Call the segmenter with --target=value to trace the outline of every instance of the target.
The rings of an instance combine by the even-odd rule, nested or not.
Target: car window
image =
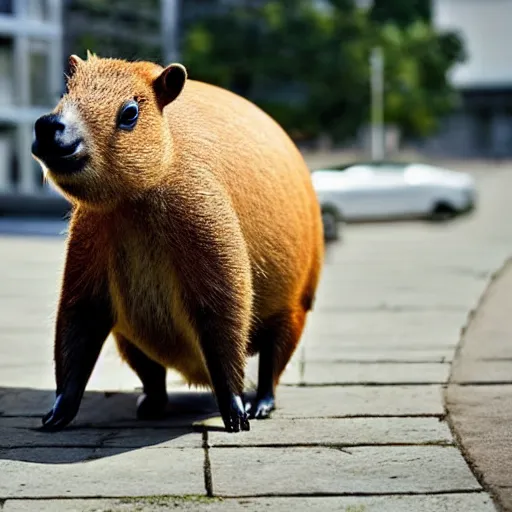
[[[404,172],[409,164],[402,162],[389,162],[385,161],[381,162],[374,162],[370,161],[368,162],[354,162],[337,166],[328,166],[322,169],[328,171],[344,172],[357,170],[358,172],[364,169],[370,170],[376,172]]]

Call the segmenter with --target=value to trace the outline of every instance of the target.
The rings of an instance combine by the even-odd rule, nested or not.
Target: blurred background
[[[42,180],[41,171],[30,155],[33,123],[38,116],[53,108],[62,93],[68,57],[72,52],[84,57],[87,49],[104,56],[153,60],[163,64],[178,60],[187,66],[191,78],[208,81],[233,90],[257,103],[281,123],[314,165],[347,163],[358,158],[436,160],[506,159],[512,155],[512,69],[507,58],[512,36],[507,24],[512,14],[512,0],[93,0],[0,0],[0,212],[31,209],[38,215],[63,202]]]

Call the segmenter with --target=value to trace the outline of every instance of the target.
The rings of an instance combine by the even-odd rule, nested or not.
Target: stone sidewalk
[[[231,436],[215,428],[215,406],[209,394],[186,389],[177,375],[169,375],[170,417],[159,424],[134,421],[138,381],[128,368],[121,364],[109,339],[92,377],[78,417],[67,430],[50,435],[37,430],[53,399],[52,330],[59,274],[63,261],[63,237],[0,237],[0,507],[5,511],[142,511],[146,510],[237,511],[243,510],[373,512],[493,511],[495,506],[467,465],[445,419],[444,389],[449,378],[451,361],[470,311],[475,308],[492,275],[512,253],[511,200],[512,170],[503,169],[478,174],[482,202],[476,215],[443,226],[418,223],[348,226],[342,243],[329,247],[319,296],[301,344],[279,388],[278,408],[272,420],[251,423],[252,431]],[[255,376],[255,364],[250,362],[248,385]]]

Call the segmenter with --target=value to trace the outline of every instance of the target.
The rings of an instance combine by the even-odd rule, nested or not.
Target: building
[[[129,59],[139,58],[142,56],[146,59],[158,61],[161,59],[161,6],[162,0],[146,0],[142,2],[138,0],[64,0],[63,10],[64,40],[63,38],[64,55],[76,54],[84,58],[88,49],[105,57],[113,57]],[[65,70],[68,63],[64,61],[63,66]],[[164,1],[169,4],[169,0]]]
[[[41,169],[31,156],[31,146],[34,121],[42,114],[53,108],[63,89],[61,0],[0,0],[0,199],[0,209],[8,196],[38,196],[49,192],[43,185]]]
[[[512,157],[512,67],[510,63],[510,48],[512,44],[512,32],[509,27],[512,16],[512,0],[433,0],[433,23],[438,28],[458,31],[464,40],[468,60],[454,69],[450,79],[460,93],[461,99],[459,108],[444,124],[439,134],[426,143],[425,149],[430,153],[462,157],[505,158]]]

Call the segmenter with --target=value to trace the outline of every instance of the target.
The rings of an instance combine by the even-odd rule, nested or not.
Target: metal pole
[[[161,13],[162,19],[161,23],[162,43],[162,51],[164,63],[165,64],[179,61],[178,40],[178,30],[179,8],[179,0],[161,0]]]
[[[371,77],[371,150],[372,160],[376,161],[384,158],[385,149],[384,144],[384,59],[381,47],[375,47],[372,51],[370,58]]]

